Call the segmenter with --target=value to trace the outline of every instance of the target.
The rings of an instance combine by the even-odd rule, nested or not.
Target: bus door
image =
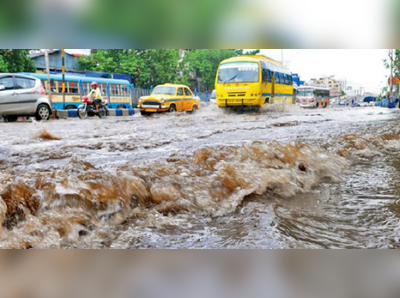
[[[272,74],[272,81],[271,94],[271,98],[274,99],[275,97],[275,86],[277,82],[278,78],[277,74],[274,71]],[[272,102],[273,104],[273,101]]]
[[[79,84],[79,93],[81,97],[81,98],[87,94],[84,94],[84,89],[82,80],[80,80],[78,84]]]
[[[138,103],[134,102],[134,90],[135,92],[134,84],[130,84],[129,88],[129,92],[130,102],[131,108],[135,107],[137,104]]]
[[[112,91],[111,90],[114,86],[115,88],[115,85],[111,86],[111,83],[107,83],[107,94],[108,98],[109,108],[113,108],[111,106],[112,101],[111,97],[111,93]]]

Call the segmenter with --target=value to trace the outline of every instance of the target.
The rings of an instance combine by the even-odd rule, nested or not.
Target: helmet
[[[96,82],[92,82],[91,85],[93,87],[99,87],[99,84]]]

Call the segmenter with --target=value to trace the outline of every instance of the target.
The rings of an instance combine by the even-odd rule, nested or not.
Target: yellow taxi
[[[196,110],[200,109],[200,99],[194,96],[192,91],[188,86],[175,84],[166,84],[162,85],[159,85],[155,88],[150,96],[140,97],[138,106],[141,114],[146,116],[153,113],[168,112],[182,112],[184,111],[192,113],[196,112]]]

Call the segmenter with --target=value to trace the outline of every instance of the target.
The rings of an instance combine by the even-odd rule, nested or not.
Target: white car
[[[43,120],[48,120],[52,113],[51,105],[41,82],[39,79],[29,76],[17,74],[10,74],[0,73],[0,116],[7,122],[15,122],[20,116],[29,117],[34,116],[38,121]]]
[[[216,90],[213,90],[213,91],[210,98],[210,103],[213,105],[217,105],[217,101]]]

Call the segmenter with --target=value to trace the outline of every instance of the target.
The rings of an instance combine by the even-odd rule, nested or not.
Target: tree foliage
[[[101,49],[97,50],[93,50],[89,56],[84,56],[79,58],[80,66],[82,70],[87,70],[114,73],[122,73],[132,75],[136,87],[146,88],[167,82],[170,83],[182,83],[189,84],[193,73],[201,77],[206,87],[210,89],[214,87],[215,76],[219,65],[222,60],[244,54],[257,54],[261,51],[257,50],[247,52],[239,49],[202,49],[186,50],[183,59],[181,59],[179,50],[173,49],[147,49],[142,50],[134,49]]]
[[[384,60],[384,63],[387,69],[390,69],[390,63],[393,63],[395,77],[400,78],[400,49],[396,49],[395,48],[393,57],[392,58],[390,54],[388,54],[388,58]]]
[[[106,49],[93,51],[91,55],[79,57],[80,66],[82,70],[88,70],[104,72],[131,74],[136,86],[144,88],[167,82],[175,82],[177,79],[177,63],[180,51],[172,49],[154,49],[146,50],[124,49]]]
[[[188,52],[185,56],[182,63],[183,82],[188,83],[190,76],[196,74],[196,76],[200,77],[207,88],[212,90],[214,86],[216,75],[220,62],[225,59],[233,57],[238,56],[235,50],[225,49],[197,49]]]
[[[36,70],[35,64],[33,60],[29,56],[29,49],[0,49],[0,72],[8,72],[12,73],[19,72],[35,72]]]

